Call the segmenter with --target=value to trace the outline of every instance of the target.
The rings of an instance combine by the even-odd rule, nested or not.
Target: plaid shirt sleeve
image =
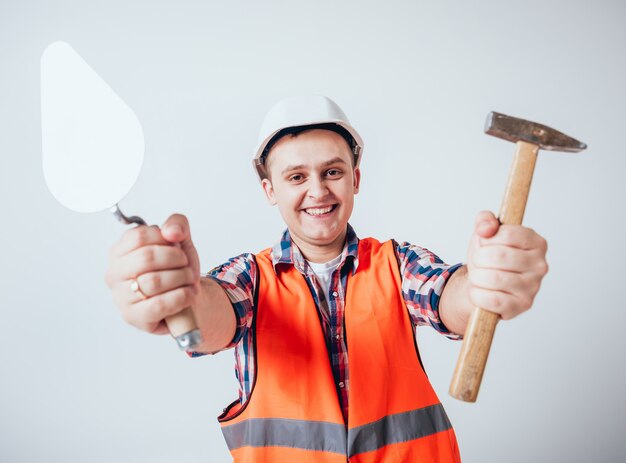
[[[400,268],[403,296],[412,320],[415,326],[429,325],[439,332],[451,339],[462,339],[462,336],[450,332],[439,317],[439,301],[445,285],[449,278],[462,264],[450,265],[446,264],[433,253],[424,248],[404,242],[395,246]]]
[[[235,313],[237,324],[236,330],[233,338],[230,343],[221,350],[225,350],[234,347],[244,336],[251,325],[253,316],[254,292],[257,275],[257,267],[253,255],[249,253],[245,253],[230,259],[228,262],[216,267],[204,275],[205,278],[209,278],[218,283],[227,295],[233,307]],[[197,357],[205,354],[194,352],[191,357]]]

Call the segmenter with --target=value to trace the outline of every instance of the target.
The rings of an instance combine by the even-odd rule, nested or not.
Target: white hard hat
[[[336,103],[327,97],[318,95],[289,97],[278,102],[269,110],[264,119],[260,130],[256,149],[253,158],[253,164],[260,179],[267,177],[264,166],[265,158],[275,141],[282,136],[288,133],[293,133],[302,128],[322,128],[335,131],[344,137],[354,153],[355,166],[359,165],[363,148],[363,142],[361,137],[351,125],[346,115]]]

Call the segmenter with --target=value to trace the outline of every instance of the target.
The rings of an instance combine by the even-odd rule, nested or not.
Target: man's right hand
[[[168,218],[162,228],[155,226],[141,226],[128,230],[112,248],[109,257],[109,265],[105,277],[106,284],[112,291],[113,300],[119,308],[125,321],[142,330],[156,334],[167,334],[168,330],[164,319],[195,303],[200,289],[200,275],[198,254],[191,240],[189,224],[186,216],[175,214]],[[132,286],[133,280],[137,281],[140,292],[133,291]]]

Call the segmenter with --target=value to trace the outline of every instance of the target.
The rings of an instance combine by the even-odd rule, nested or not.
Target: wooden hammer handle
[[[460,400],[468,402],[475,402],[477,397],[496,326],[500,316],[477,307],[470,316],[460,353],[449,390],[450,395]],[[498,218],[501,224],[521,224],[523,218],[539,147],[530,143],[519,141],[517,147]]]

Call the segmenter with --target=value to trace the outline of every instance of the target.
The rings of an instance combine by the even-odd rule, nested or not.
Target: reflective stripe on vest
[[[344,425],[332,423],[274,418],[253,418],[223,428],[223,433],[230,451],[244,446],[261,447],[279,446],[344,454],[346,453],[346,431]]]
[[[346,443],[346,428],[342,425],[333,423],[271,418],[262,418],[250,419],[223,428],[223,433],[230,451],[246,446],[257,447],[267,447],[278,446],[337,453],[351,456],[379,449],[387,445],[408,441],[451,429],[451,425],[441,403],[432,406],[384,417],[381,420],[348,430]]]
[[[228,446],[236,463],[279,463],[297,461],[323,463],[384,463],[413,461],[460,462],[458,448],[452,427],[422,368],[415,345],[414,330],[402,294],[401,280],[393,242],[380,243],[370,238],[359,241],[357,272],[347,274],[344,325],[348,352],[349,390],[349,407],[347,424],[342,413],[324,335],[316,306],[305,278],[291,265],[280,265],[274,270],[269,249],[257,255],[258,283],[252,329],[255,341],[255,380],[246,404],[234,403],[218,418]]]
[[[349,429],[348,434],[348,455],[353,456],[360,453],[370,452],[391,444],[410,441],[451,429],[451,424],[441,404],[436,404],[424,408],[387,416],[375,422]]]

